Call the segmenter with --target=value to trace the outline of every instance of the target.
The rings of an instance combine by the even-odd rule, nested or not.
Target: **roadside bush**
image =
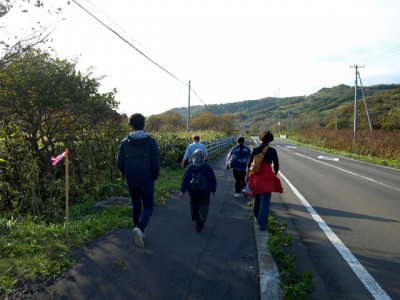
[[[271,211],[269,218],[269,236],[268,247],[277,265],[280,272],[281,288],[284,299],[291,300],[306,300],[308,294],[310,294],[314,291],[314,287],[312,283],[313,275],[309,272],[298,273],[296,265],[296,257],[293,255],[289,255],[285,252],[285,248],[291,245],[293,237],[285,232],[287,225],[285,222],[279,222]]]
[[[400,143],[400,131],[392,131],[376,130],[372,132],[365,130],[357,132],[355,143],[354,140],[354,131],[347,129],[335,131],[336,130],[318,129],[308,129],[292,133],[290,138],[303,144],[312,145],[326,149],[329,149],[361,156],[374,158],[381,160],[381,164],[399,167],[400,163],[400,149],[398,146]]]

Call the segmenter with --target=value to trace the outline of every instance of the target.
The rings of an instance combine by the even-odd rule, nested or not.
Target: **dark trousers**
[[[245,178],[246,172],[247,171],[244,171],[233,169],[233,173],[235,180],[235,193],[241,193],[243,188],[246,186]]]
[[[190,200],[191,212],[191,216],[193,221],[199,221],[203,223],[204,223],[207,218],[209,209],[210,200],[210,196],[198,195],[191,195]]]
[[[152,215],[153,210],[154,196],[154,182],[152,182],[144,187],[133,187],[129,189],[130,195],[131,195],[133,220],[134,227],[138,227],[143,233]]]

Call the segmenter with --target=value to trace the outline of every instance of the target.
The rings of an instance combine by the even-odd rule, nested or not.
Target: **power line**
[[[400,44],[396,46],[379,53],[366,58],[363,62],[363,64],[373,64],[378,62],[392,57],[400,54]],[[331,79],[332,85],[333,85],[339,82],[345,82],[344,78],[348,78],[345,74],[348,72],[344,71],[340,73],[341,74],[335,77],[338,79],[332,80]]]
[[[89,0],[85,0],[91,5],[98,11],[102,14],[112,23],[116,26],[129,37],[137,44],[152,55],[154,57],[155,55],[148,49],[137,40],[118,24],[112,19],[102,10],[100,9]],[[159,59],[156,60],[160,61]]]
[[[126,43],[137,51],[151,62],[167,73],[174,78],[183,84],[189,87],[189,85],[167,70],[159,64],[157,63],[136,47],[118,33],[113,29],[108,26],[98,18],[76,1],[72,0],[72,1],[92,17],[113,33],[116,35]],[[109,20],[121,30],[125,33],[136,42],[144,48],[146,48],[145,47],[132,37],[123,29],[115,22],[110,18],[102,11],[95,6],[90,0],[86,0],[88,2],[99,11]],[[200,101],[205,107],[208,112],[212,113],[210,109],[208,107],[192,87],[191,90]]]
[[[400,45],[398,45],[394,47],[377,54],[370,57],[365,60],[364,63],[367,63],[372,64],[377,62],[400,54]]]
[[[186,86],[188,86],[187,83],[186,83],[157,63],[140,50],[123,37],[113,29],[108,26],[98,18],[85,8],[76,1],[72,0],[72,1],[87,13],[105,27],[113,33],[130,46],[142,55],[147,59],[158,67],[177,80]]]

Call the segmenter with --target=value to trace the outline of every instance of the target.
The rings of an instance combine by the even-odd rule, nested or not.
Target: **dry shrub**
[[[321,147],[328,148],[360,155],[375,157],[381,159],[389,159],[400,160],[400,148],[397,146],[400,145],[400,131],[389,131],[377,130],[372,132],[365,130],[357,132],[356,141],[354,141],[354,132],[349,129],[337,130],[339,131],[319,128],[307,129],[297,133],[297,138],[301,143],[312,144]]]

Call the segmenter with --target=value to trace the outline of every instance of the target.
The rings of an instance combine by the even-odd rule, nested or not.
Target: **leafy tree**
[[[161,114],[155,115],[151,115],[148,119],[148,123],[150,124],[146,125],[149,131],[179,131],[184,129],[185,125],[183,121],[183,117],[178,113],[174,112],[167,112]]]
[[[236,124],[236,118],[234,114],[229,113],[225,113],[221,115],[216,115],[209,112],[203,112],[196,116],[191,119],[190,127],[194,130],[214,130],[224,132],[227,136],[232,135],[237,131]]]
[[[218,116],[219,121],[220,119],[219,126],[215,129],[218,131],[224,132],[227,136],[231,136],[237,133],[237,123],[236,119],[237,119],[235,115],[231,113],[225,113]]]
[[[36,175],[38,168],[32,154],[28,151],[29,147],[22,132],[16,125],[0,122],[0,207],[0,211],[9,212],[25,210],[30,209],[35,216],[41,204],[38,191],[36,186],[38,177]]]
[[[218,117],[215,115],[209,112],[204,112],[192,118],[191,117],[190,128],[194,130],[199,130],[216,129],[218,126]]]
[[[49,187],[54,183],[54,171],[50,163],[50,156],[56,156],[64,148],[74,146],[70,151],[76,151],[73,156],[76,161],[77,183],[84,183],[87,164],[92,168],[99,168],[110,172],[110,165],[100,165],[104,160],[103,153],[116,152],[115,148],[118,141],[115,136],[121,136],[122,124],[126,119],[115,111],[118,105],[114,98],[116,91],[100,94],[98,90],[101,78],[91,78],[91,73],[83,74],[75,70],[76,63],[72,63],[65,60],[51,58],[49,54],[36,50],[31,50],[20,57],[0,72],[0,116],[8,124],[14,124],[23,134],[24,139],[29,143],[29,152],[37,162],[38,170],[37,174],[39,190],[38,194],[42,198],[52,197],[54,190],[49,191]],[[85,151],[91,154],[91,164],[84,163],[85,167],[80,168],[78,150],[82,150],[82,145],[91,146],[98,151]],[[104,136],[112,143],[104,143]],[[111,125],[112,129],[103,130]]]

